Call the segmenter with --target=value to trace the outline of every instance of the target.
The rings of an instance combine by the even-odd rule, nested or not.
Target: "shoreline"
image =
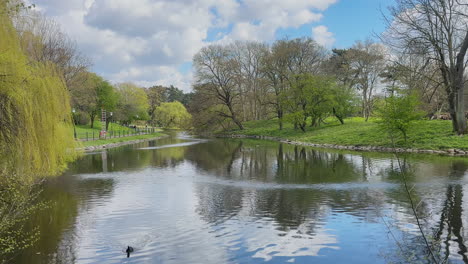
[[[104,144],[95,146],[89,146],[77,148],[74,150],[86,152],[90,152],[98,150],[108,149],[122,146],[127,145],[135,144],[153,140],[161,139],[162,138],[169,137],[169,135],[159,135],[161,136],[157,136],[149,138],[132,140],[120,142]]]
[[[468,156],[468,151],[458,149],[436,150],[419,149],[407,148],[395,148],[379,146],[370,146],[348,145],[326,144],[320,144],[297,141],[276,137],[255,135],[229,134],[218,134],[214,137],[221,138],[240,138],[257,139],[274,141],[278,142],[292,145],[305,146],[328,149],[350,150],[353,151],[376,152],[397,153],[403,153],[426,154],[433,154],[449,156]]]

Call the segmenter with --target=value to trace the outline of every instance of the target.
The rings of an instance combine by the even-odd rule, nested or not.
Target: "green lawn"
[[[283,130],[278,130],[277,120],[257,121],[246,122],[244,131],[237,130],[228,132],[234,134],[270,136],[299,141],[313,143],[347,145],[372,146],[392,146],[391,140],[387,134],[379,128],[375,118],[366,122],[361,118],[351,118],[345,120],[345,125],[340,125],[338,121],[332,120],[325,125],[315,128],[309,127],[307,132],[304,133],[299,130],[294,130],[292,124],[286,123]],[[468,136],[459,136],[452,134],[452,128],[451,121],[439,120],[420,120],[413,123],[408,135],[408,142],[407,146],[402,139],[396,142],[398,146],[405,146],[420,149],[424,149],[441,150],[453,148],[468,150]]]
[[[76,128],[77,138],[80,139],[85,139],[87,136],[91,141],[93,137],[93,132],[95,138],[98,138],[101,130],[101,122],[99,121],[95,121],[94,124],[94,128],[90,128],[90,125],[77,125]],[[112,133],[111,132],[115,135],[126,135],[130,133],[135,133],[135,129],[126,127],[115,123],[110,123],[109,126],[108,134]],[[156,131],[161,131],[161,129],[157,129]]]
[[[119,138],[106,139],[90,141],[84,141],[77,143],[84,147],[93,146],[105,145],[106,144],[123,142],[136,140],[143,139],[148,139],[157,137],[165,135],[164,133],[158,132],[154,132],[156,133],[149,134],[132,136]]]

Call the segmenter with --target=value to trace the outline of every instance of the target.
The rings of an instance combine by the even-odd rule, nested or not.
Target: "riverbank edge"
[[[167,135],[161,135],[149,138],[133,140],[126,141],[114,143],[110,143],[101,145],[93,146],[88,146],[84,147],[76,148],[77,151],[90,152],[100,150],[113,148],[122,146],[127,145],[135,144],[159,139],[169,137],[169,135],[165,134]]]
[[[218,138],[240,138],[257,139],[275,141],[282,143],[301,146],[305,146],[328,149],[350,150],[353,151],[376,152],[397,153],[403,153],[426,154],[433,154],[449,156],[468,156],[468,151],[458,149],[436,150],[419,149],[409,148],[395,148],[379,146],[370,146],[348,145],[326,144],[321,144],[305,142],[290,140],[282,138],[258,135],[227,134],[215,134],[214,136]]]

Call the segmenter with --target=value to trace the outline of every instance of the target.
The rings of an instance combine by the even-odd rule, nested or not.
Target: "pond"
[[[406,263],[412,261],[425,263],[429,257],[399,171],[402,165],[409,169],[405,177],[421,224],[421,228],[434,248],[436,258],[454,263],[468,263],[465,242],[467,238],[466,192],[468,163],[467,159],[422,155],[401,156],[398,160],[391,154],[349,152],[288,145],[269,141],[230,139],[200,139],[181,133],[168,138],[88,154],[72,164],[66,174],[46,182],[41,196],[50,206],[34,215],[29,225],[38,227],[41,233],[37,244],[17,257],[13,263],[258,263]],[[135,248],[128,259],[125,252],[128,245]]]

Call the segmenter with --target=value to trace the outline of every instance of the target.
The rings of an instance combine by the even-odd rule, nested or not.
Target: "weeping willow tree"
[[[0,157],[1,165],[0,169],[4,172],[14,173],[28,180],[37,176],[54,175],[64,169],[67,163],[75,157],[73,136],[71,132],[71,113],[68,93],[64,83],[54,65],[49,63],[30,62],[22,51],[18,41],[17,35],[6,12],[0,12]],[[1,0],[0,9],[6,10],[6,0]]]
[[[6,0],[0,0],[0,263],[8,261],[7,257],[19,250],[32,244],[37,236],[37,232],[25,232],[22,225],[29,215],[38,205],[31,202],[34,195],[37,181],[47,175],[56,175],[65,168],[67,163],[76,157],[75,148],[71,125],[71,113],[68,92],[54,65],[49,63],[30,62],[22,51],[17,36],[10,19]]]

